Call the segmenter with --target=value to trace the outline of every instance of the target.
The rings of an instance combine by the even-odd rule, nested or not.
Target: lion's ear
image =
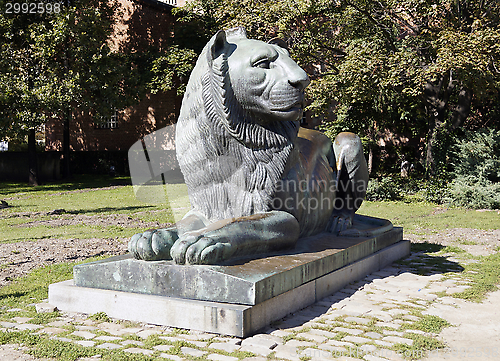
[[[288,50],[288,46],[286,42],[283,39],[279,38],[274,38],[270,40],[269,39],[268,43],[273,45],[277,45],[284,49]]]
[[[224,30],[221,30],[217,32],[217,33],[212,39],[212,43],[210,46],[210,51],[207,53],[208,57],[209,64],[212,64],[212,61],[217,58],[223,53],[225,52],[229,44],[228,43],[226,38],[226,34]]]

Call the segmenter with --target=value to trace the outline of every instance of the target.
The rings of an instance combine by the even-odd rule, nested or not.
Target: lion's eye
[[[267,58],[262,58],[264,59],[260,59],[253,63],[253,67],[257,67],[265,69],[270,69],[271,60]]]

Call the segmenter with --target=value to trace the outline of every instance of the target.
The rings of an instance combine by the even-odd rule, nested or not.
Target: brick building
[[[116,114],[105,124],[99,125],[95,124],[91,117],[82,113],[75,112],[70,123],[70,150],[75,151],[127,151],[132,144],[145,135],[175,122],[180,109],[181,98],[173,91],[164,93],[149,94],[136,105],[125,109],[117,109]],[[172,8],[181,0],[168,0],[164,1],[150,0],[118,0],[123,11],[123,17],[117,20],[115,27],[117,35],[111,40],[111,47],[115,50],[139,51],[149,45],[153,45],[160,50],[166,47],[168,41],[173,35],[173,27],[174,19],[171,13]],[[61,151],[63,146],[63,121],[51,121],[46,124],[45,131],[45,150],[50,151]]]

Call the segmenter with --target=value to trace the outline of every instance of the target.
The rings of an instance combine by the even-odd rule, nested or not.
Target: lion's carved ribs
[[[134,236],[129,243],[129,250],[136,258],[147,260],[170,259],[180,264],[217,264],[233,258],[281,250],[295,245],[298,238],[327,231],[337,234],[351,228],[354,213],[359,207],[366,191],[368,175],[359,137],[349,133],[341,133],[333,143],[320,132],[298,128],[304,106],[304,90],[309,83],[308,76],[290,57],[279,41],[268,43],[247,38],[244,29],[237,28],[226,31],[219,31],[209,42],[200,56],[188,82],[176,130],[176,151],[179,164],[187,185],[192,209],[180,222],[168,229],[147,231]]]

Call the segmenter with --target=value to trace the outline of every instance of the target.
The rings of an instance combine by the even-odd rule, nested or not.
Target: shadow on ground
[[[351,283],[354,287],[347,285],[342,289],[320,301],[321,305],[316,303],[287,316],[283,319],[274,322],[271,326],[280,328],[283,321],[286,320],[286,328],[299,327],[327,313],[332,306],[348,298],[358,290],[360,290],[377,279],[382,279],[404,273],[411,273],[420,276],[430,276],[438,274],[453,273],[462,273],[465,269],[459,263],[448,260],[446,256],[437,253],[442,252],[446,247],[438,244],[423,242],[425,243],[411,243],[411,254],[406,258],[397,261],[383,269],[366,276],[364,279]],[[324,304],[327,298],[334,297],[330,306]],[[414,260],[415,256],[419,256],[417,261]]]

